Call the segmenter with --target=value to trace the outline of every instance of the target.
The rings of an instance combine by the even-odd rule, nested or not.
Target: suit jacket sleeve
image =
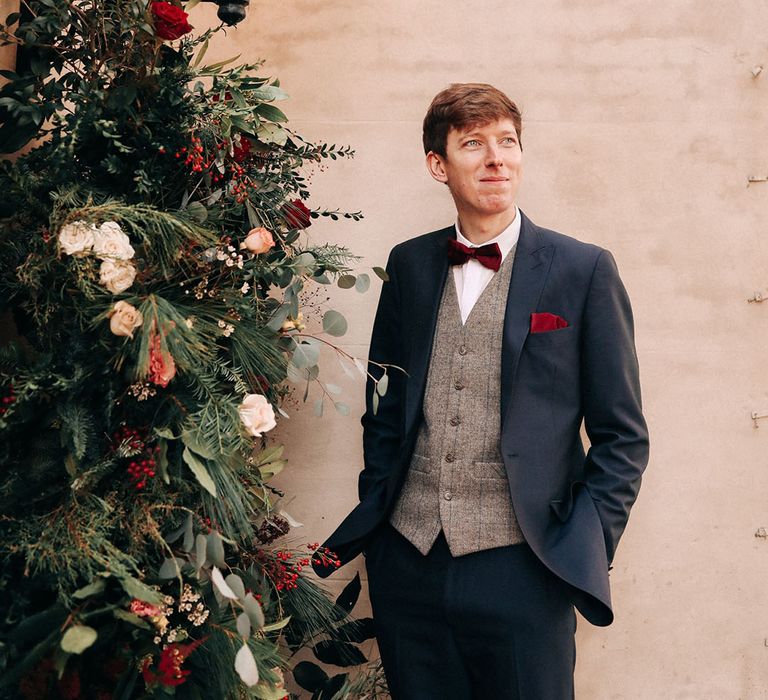
[[[633,318],[629,300],[613,258],[607,250],[600,254],[594,269],[587,298],[583,320],[582,370],[582,396],[585,426],[591,445],[585,459],[585,482],[598,511],[602,523],[608,561],[611,562],[639,489],[642,473],[648,461],[648,433],[642,413],[638,366],[634,342]]]
[[[386,269],[389,279],[383,283],[373,328],[369,354],[369,375],[366,385],[366,411],[361,420],[363,427],[364,468],[359,477],[358,490],[361,502],[372,489],[384,484],[396,468],[402,443],[403,395],[405,388],[405,348],[406,338],[397,267],[397,246],[390,254]],[[379,395],[375,411],[376,380],[380,380],[386,371],[388,384],[383,396]]]

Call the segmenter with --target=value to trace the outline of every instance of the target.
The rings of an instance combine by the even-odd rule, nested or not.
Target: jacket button
[[[458,351],[461,356],[462,354],[462,356],[467,354],[467,349],[466,345],[463,344],[459,346]]]
[[[454,416],[449,421],[451,426],[458,426],[461,422],[460,417],[456,416]]]
[[[460,380],[456,380],[454,384],[454,388],[457,390],[461,390],[464,388],[464,384]]]
[[[452,498],[452,494],[450,491],[446,491],[444,494],[444,498],[446,501],[450,501]]]
[[[445,461],[449,463],[453,463],[455,460],[455,455],[452,453],[447,453],[445,457]]]

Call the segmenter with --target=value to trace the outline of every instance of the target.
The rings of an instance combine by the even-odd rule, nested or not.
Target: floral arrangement
[[[16,338],[0,351],[0,698],[285,698],[287,676],[319,698],[351,697],[359,682],[344,673],[330,677],[311,661],[292,666],[291,655],[310,645],[320,661],[348,667],[367,662],[355,644],[372,637],[370,621],[349,618],[360,588],[357,579],[334,602],[305,574],[313,557],[338,561],[315,543],[292,549],[278,542],[299,524],[281,507],[282,494],[268,483],[286,465],[282,446],[267,443],[290,389],[285,380],[322,385],[316,413],[337,389],[319,380],[319,348],[347,330],[342,314],[305,303],[306,288],[330,284],[367,290],[369,276],[350,274],[354,256],[341,246],[313,245],[306,231],[318,217],[359,219],[360,214],[307,208],[306,169],[323,160],[352,156],[351,149],[307,142],[289,128],[277,102],[287,97],[277,81],[255,76],[260,65],[205,64],[206,49],[220,27],[192,36],[187,6],[156,0],[23,0],[21,10],[0,24],[0,42],[18,46],[16,70],[2,71],[0,151],[29,150],[0,166],[0,312],[16,326]],[[367,374],[364,364],[337,351],[345,367]],[[314,315],[318,333],[305,332]]]

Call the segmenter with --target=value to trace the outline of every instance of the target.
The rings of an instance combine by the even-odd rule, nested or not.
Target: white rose
[[[68,255],[83,256],[88,254],[94,243],[94,234],[97,229],[94,225],[83,221],[75,221],[62,227],[59,232],[58,238],[60,246],[64,253]]]
[[[276,425],[276,421],[274,411],[271,405],[265,396],[258,394],[247,394],[239,408],[239,416],[247,432],[254,437],[260,437],[263,433],[273,429]]]
[[[100,259],[108,259],[127,260],[132,258],[135,252],[130,243],[129,237],[125,234],[117,223],[112,221],[102,223],[99,228],[94,231],[93,253]]]
[[[112,294],[118,294],[129,288],[133,283],[137,273],[135,267],[129,262],[121,260],[104,260],[100,267],[100,283],[108,289]]]
[[[116,302],[108,315],[110,319],[110,329],[113,334],[133,338],[133,331],[143,324],[143,316],[135,307],[127,302],[121,300]]]

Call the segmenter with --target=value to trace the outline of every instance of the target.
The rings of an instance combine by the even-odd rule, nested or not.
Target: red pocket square
[[[568,322],[560,316],[549,313],[532,313],[530,323],[530,333],[538,333],[556,330],[568,327]]]

